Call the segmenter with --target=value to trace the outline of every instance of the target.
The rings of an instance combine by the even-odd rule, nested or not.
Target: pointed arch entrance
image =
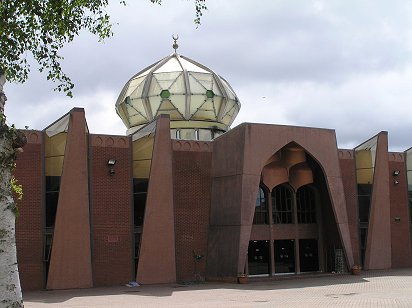
[[[262,170],[260,187],[257,199],[253,223],[248,250],[248,275],[273,275],[289,273],[296,273],[326,271],[331,271],[335,269],[335,251],[343,248],[337,228],[325,179],[321,166],[304,148],[295,143],[290,143],[274,154],[268,159]],[[269,218],[265,222],[261,219],[262,215]],[[260,205],[264,199],[264,208]],[[262,213],[263,209],[267,212]]]

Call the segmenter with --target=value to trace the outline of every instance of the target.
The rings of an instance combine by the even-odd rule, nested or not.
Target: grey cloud
[[[340,144],[359,143],[381,130],[389,130],[391,146],[402,148],[412,143],[405,135],[408,124],[398,127],[392,125],[391,117],[400,115],[393,110],[373,111],[376,103],[391,104],[395,101],[405,105],[412,95],[412,90],[405,86],[400,88],[393,85],[402,82],[402,75],[412,67],[411,58],[411,4],[400,1],[279,1],[265,0],[257,1],[208,1],[208,10],[203,17],[201,26],[197,29],[193,24],[194,13],[192,1],[166,1],[159,7],[147,1],[130,1],[128,6],[111,5],[109,11],[114,21],[120,24],[114,28],[116,35],[101,45],[93,36],[84,33],[62,52],[65,57],[63,66],[76,84],[74,100],[50,90],[55,86],[45,80],[45,75],[34,73],[28,83],[23,85],[8,85],[6,89],[9,100],[6,110],[11,121],[22,126],[29,122],[41,129],[74,106],[85,106],[88,117],[94,119],[89,124],[91,131],[102,130],[96,120],[107,112],[114,116],[114,100],[127,80],[137,72],[172,52],[172,34],[179,33],[179,52],[213,69],[228,80],[243,102],[239,118],[243,121],[315,126],[336,128]],[[112,102],[98,93],[110,93]],[[411,110],[404,107],[403,114],[410,114]],[[121,122],[116,132],[124,130]],[[380,76],[385,76],[384,81],[379,82]],[[355,108],[361,109],[357,114]]]

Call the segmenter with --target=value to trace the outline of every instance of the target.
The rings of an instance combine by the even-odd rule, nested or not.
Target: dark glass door
[[[300,267],[300,272],[306,272],[317,271],[319,270],[318,249],[318,243],[316,239],[300,239],[299,242]]]
[[[249,275],[256,275],[269,274],[270,263],[269,260],[269,240],[264,241],[250,241],[248,251],[248,263]]]
[[[275,268],[275,273],[295,273],[295,240],[275,240],[274,243]]]

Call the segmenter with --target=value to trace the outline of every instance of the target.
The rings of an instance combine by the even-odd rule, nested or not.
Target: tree
[[[63,71],[61,65],[62,58],[59,54],[59,50],[79,35],[82,30],[86,30],[97,36],[100,41],[113,36],[110,18],[105,9],[110,1],[107,0],[0,0],[0,214],[0,307],[23,307],[22,294],[19,279],[16,254],[15,235],[15,222],[17,207],[13,199],[12,187],[17,187],[12,176],[16,155],[26,143],[24,134],[7,123],[4,113],[4,106],[7,99],[3,91],[3,86],[6,81],[25,82],[30,74],[30,65],[26,56],[30,53],[39,65],[39,71],[45,71],[47,79],[57,83],[55,90],[60,91],[71,97],[74,85],[70,79]],[[199,25],[202,14],[206,8],[204,0],[194,0],[195,6],[195,24]],[[161,0],[149,0],[153,3],[161,4]],[[126,5],[125,1],[119,2]]]

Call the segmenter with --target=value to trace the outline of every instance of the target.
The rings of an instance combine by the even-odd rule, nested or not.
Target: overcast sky
[[[108,10],[116,24],[114,37],[100,44],[94,36],[84,33],[61,52],[65,58],[63,68],[76,84],[73,100],[52,90],[56,85],[47,81],[44,74],[38,73],[34,64],[30,80],[23,84],[8,84],[5,89],[8,100],[6,107],[9,122],[21,128],[25,126],[41,130],[74,107],[84,107],[91,133],[124,134],[126,129],[114,110],[116,100],[123,86],[131,76],[158,60],[172,53],[172,34],[179,34],[179,53],[208,66],[228,81],[237,93],[242,105],[240,112],[232,127],[244,122],[249,122],[331,128],[336,130],[339,148],[352,148],[383,130],[389,131],[389,150],[403,151],[412,146],[412,2],[392,0],[336,0],[319,1],[301,0],[230,0],[207,0],[208,11],[202,17],[202,25],[197,28],[194,24],[194,3],[189,0],[164,0],[161,6],[151,4],[149,0],[129,0],[126,8],[114,0]]]

